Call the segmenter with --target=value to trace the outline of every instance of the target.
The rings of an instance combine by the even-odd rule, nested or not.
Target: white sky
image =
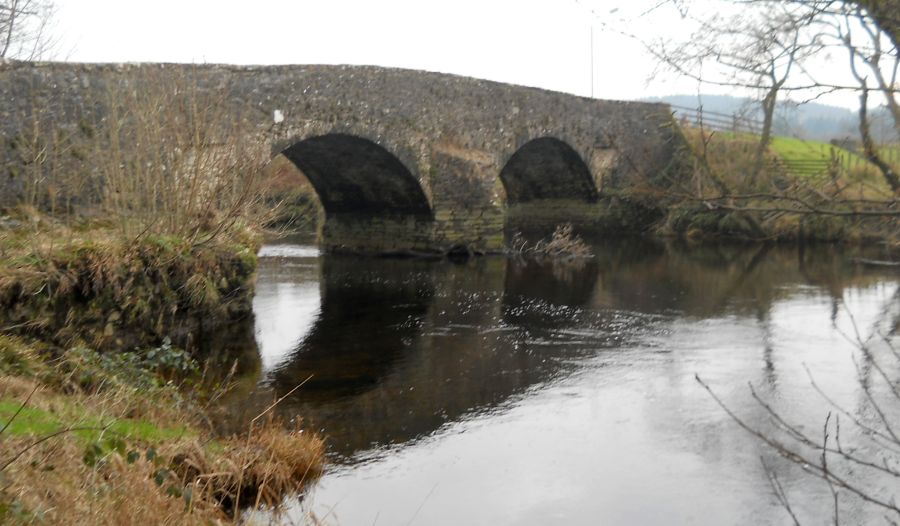
[[[649,80],[655,65],[640,43],[609,28],[624,28],[648,39],[684,27],[674,9],[662,9],[643,17],[636,16],[658,4],[659,0],[502,0],[384,0],[376,1],[346,0],[157,0],[152,2],[127,0],[54,0],[58,8],[55,32],[60,38],[59,52],[66,60],[92,62],[178,62],[256,64],[366,64],[445,72],[590,96],[591,88],[591,25],[594,33],[594,95],[599,98],[626,99],[698,92],[695,81],[660,76]],[[623,20],[638,20],[626,26]]]

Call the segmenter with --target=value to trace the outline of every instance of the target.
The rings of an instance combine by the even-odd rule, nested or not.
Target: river
[[[229,417],[239,424],[302,383],[276,407],[283,418],[302,417],[306,426],[328,437],[330,467],[303,501],[291,503],[286,523],[314,516],[328,524],[790,524],[790,517],[775,496],[769,474],[774,472],[793,510],[805,525],[831,521],[832,495],[827,485],[783,458],[739,426],[694,377],[699,376],[732,412],[749,424],[779,437],[770,413],[751,396],[751,388],[785,420],[818,437],[830,407],[811,379],[838,405],[867,422],[874,418],[864,385],[878,398],[886,392],[855,340],[881,334],[897,334],[900,317],[900,274],[893,268],[862,265],[855,257],[880,258],[880,249],[849,252],[826,246],[686,246],[670,242],[597,243],[591,260],[533,261],[486,256],[463,262],[365,258],[320,254],[316,247],[287,242],[262,247],[252,328],[260,359],[252,380],[229,404]],[[841,519],[852,525],[885,515],[841,493]],[[873,354],[889,375],[900,374],[900,366],[877,337],[870,340]],[[855,480],[879,493],[895,488],[866,470],[855,470]],[[841,440],[864,449],[872,444],[847,421],[842,423]],[[900,403],[885,408],[893,419]]]

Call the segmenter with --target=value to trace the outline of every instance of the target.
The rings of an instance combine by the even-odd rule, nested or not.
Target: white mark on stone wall
[[[284,121],[284,116],[280,109],[275,109],[273,113],[273,119],[275,124],[278,124]]]

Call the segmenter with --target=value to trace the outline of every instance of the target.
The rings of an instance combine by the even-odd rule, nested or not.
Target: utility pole
[[[574,0],[576,5],[584,5],[590,13],[590,97],[594,99],[594,22],[595,14],[593,9],[589,6],[582,4],[580,0]]]
[[[590,97],[594,98],[595,89],[594,88],[594,22],[597,15],[593,8],[588,5],[584,4],[579,0],[574,0],[576,5],[582,5],[587,8],[590,14]],[[613,13],[618,10],[618,7],[609,12]]]
[[[590,57],[591,65],[590,63],[591,87],[591,98],[594,98],[594,36],[593,15],[590,22]]]

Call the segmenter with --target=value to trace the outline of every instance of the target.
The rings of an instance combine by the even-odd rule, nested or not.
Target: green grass
[[[5,430],[4,434],[8,433],[15,436],[28,435],[33,435],[37,436],[50,434],[59,430],[63,427],[54,415],[46,411],[33,408],[24,407]],[[21,406],[21,402],[7,399],[0,399],[0,428],[4,427]]]
[[[846,170],[854,169],[858,167],[866,167],[870,164],[865,159],[854,153],[842,148],[826,143],[811,141],[788,137],[773,137],[769,149],[787,161],[829,161],[832,157],[832,152],[840,159],[842,168]]]
[[[102,434],[111,434],[124,438],[150,443],[157,443],[172,439],[193,436],[197,434],[185,426],[159,427],[147,420],[137,419],[122,419],[116,420],[104,419],[96,415],[86,414],[78,409],[63,403],[60,412],[53,412],[31,407],[24,407],[6,428],[4,434],[15,436],[44,436],[70,428],[92,428],[74,431],[71,433],[86,442],[93,442],[99,439]],[[0,400],[0,428],[4,427],[21,407],[21,401],[5,398]],[[68,425],[63,423],[64,417],[59,413],[76,414],[82,412],[81,416],[68,420]]]
[[[843,171],[877,169],[860,155],[829,143],[782,136],[773,136],[769,146],[769,150],[787,162],[830,161],[832,157],[832,151],[840,160]],[[759,135],[741,132],[737,133],[723,131],[716,134],[734,140],[746,140],[754,142],[759,141]],[[895,161],[900,161],[900,146],[893,146],[880,148],[880,152],[884,158],[890,162]]]

